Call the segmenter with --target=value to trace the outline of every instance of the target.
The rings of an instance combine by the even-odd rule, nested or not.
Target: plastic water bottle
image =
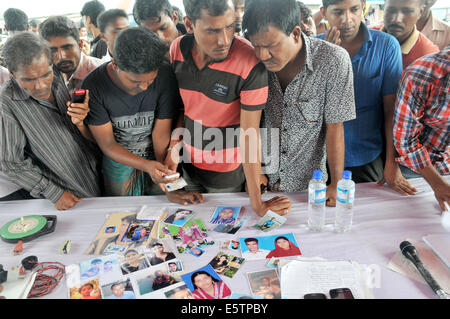
[[[346,232],[350,230],[352,226],[353,212],[353,206],[355,194],[355,183],[351,180],[352,176],[352,171],[344,171],[342,178],[337,185],[337,200],[336,205],[335,228],[336,232]]]
[[[316,169],[313,173],[313,179],[309,182],[308,193],[308,228],[312,231],[319,232],[323,229],[325,222],[325,213],[326,191],[326,184],[322,180],[322,171]]]

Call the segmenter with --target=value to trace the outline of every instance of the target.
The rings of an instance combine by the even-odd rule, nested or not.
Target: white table
[[[418,195],[405,197],[396,193],[386,186],[379,187],[375,183],[357,184],[356,191],[354,225],[349,233],[340,234],[333,232],[334,208],[327,208],[327,223],[325,231],[320,233],[310,233],[306,227],[307,217],[306,192],[288,194],[292,204],[292,209],[287,222],[280,228],[268,233],[272,235],[293,232],[304,257],[320,256],[329,260],[352,260],[364,265],[373,265],[381,270],[380,284],[378,288],[372,288],[372,293],[375,298],[406,298],[417,299],[436,298],[428,286],[405,277],[386,268],[389,261],[399,249],[399,243],[408,238],[419,240],[425,235],[446,232],[440,223],[440,210],[432,190],[422,178],[410,180],[419,191]],[[24,244],[24,252],[16,257],[12,252],[15,245],[0,241],[0,263],[7,268],[18,265],[25,256],[36,255],[40,262],[55,261],[68,265],[88,260],[94,257],[83,254],[103,224],[108,213],[124,211],[138,211],[143,205],[174,207],[180,206],[169,202],[164,195],[151,197],[131,197],[97,198],[85,199],[69,211],[57,211],[48,200],[35,200],[6,202],[0,203],[0,227],[16,218],[26,215],[56,215],[58,219],[55,232]],[[216,206],[222,205],[245,206],[244,216],[252,217],[245,227],[238,232],[236,236],[241,237],[269,235],[251,228],[259,218],[251,209],[248,197],[244,192],[235,194],[205,194],[205,203],[189,207],[197,212],[196,218],[201,218],[209,230],[213,226],[208,223]],[[267,269],[265,260],[259,261],[247,261],[232,279],[221,276],[234,293],[250,293],[246,273]],[[199,258],[189,255],[183,255],[181,259],[187,273],[208,264],[220,249],[217,245],[206,250],[206,254]],[[47,298],[67,298],[67,290],[64,277],[61,283]],[[60,255],[59,247],[64,240],[72,240],[72,248],[69,255]],[[216,239],[225,238],[229,236],[210,231],[211,235]],[[275,194],[267,194],[263,197],[267,199]]]

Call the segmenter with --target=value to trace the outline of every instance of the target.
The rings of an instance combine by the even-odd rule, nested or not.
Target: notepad
[[[423,237],[423,240],[433,251],[445,264],[446,266],[450,268],[450,234],[444,234],[446,233],[442,234],[436,234],[428,235]]]

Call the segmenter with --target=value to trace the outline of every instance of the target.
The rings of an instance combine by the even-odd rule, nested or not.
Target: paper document
[[[450,234],[435,234],[433,235],[428,235],[424,237],[423,238],[424,242],[428,245],[439,258],[445,263],[448,268],[450,268]]]
[[[310,293],[324,293],[329,299],[329,290],[337,288],[349,288],[352,292],[355,299],[370,299],[372,297],[363,278],[362,270],[357,263],[350,261],[303,261],[293,260],[281,268],[281,282],[282,298],[295,299],[303,299],[303,296]]]

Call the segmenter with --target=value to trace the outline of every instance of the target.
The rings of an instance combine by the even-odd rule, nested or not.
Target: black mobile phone
[[[336,289],[331,289],[330,292],[330,298],[333,299],[354,299],[354,297],[350,289],[348,288],[338,288]]]
[[[311,294],[306,294],[304,295],[304,299],[327,299],[326,295],[322,293],[309,293]]]
[[[84,90],[74,90],[72,94],[72,103],[84,103],[85,98],[86,94],[86,91]]]

